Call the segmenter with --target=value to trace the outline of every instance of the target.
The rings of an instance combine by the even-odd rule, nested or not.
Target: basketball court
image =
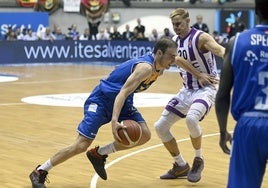
[[[0,152],[1,165],[0,172],[0,181],[1,187],[10,188],[30,188],[31,184],[28,176],[35,167],[45,161],[60,149],[67,146],[73,142],[77,135],[76,130],[77,126],[83,117],[83,102],[101,78],[105,78],[114,66],[105,66],[82,64],[65,64],[67,65],[5,66],[0,67],[0,79],[6,81],[0,81],[0,109],[1,113]],[[169,188],[178,187],[187,188],[191,187],[208,188],[222,188],[226,187],[229,160],[229,156],[223,153],[219,146],[219,140],[218,127],[214,107],[211,112],[200,124],[203,131],[203,150],[205,166],[200,182],[194,184],[189,182],[185,178],[173,180],[160,180],[159,176],[164,173],[172,167],[173,160],[161,143],[153,128],[154,122],[158,120],[166,102],[173,94],[177,93],[181,86],[181,80],[177,72],[164,72],[164,74],[154,85],[136,98],[137,107],[147,121],[152,134],[151,140],[143,146],[111,154],[107,159],[107,167],[108,180],[104,181],[98,177],[84,153],[77,156],[56,167],[49,172],[48,178],[51,182],[46,184],[48,188],[154,188]],[[189,138],[188,131],[183,119],[175,125],[172,130],[179,144],[180,150],[187,161],[191,166],[194,154]],[[101,128],[91,147],[107,144],[113,140],[111,126],[107,124]],[[229,130],[232,131],[235,123],[229,115]],[[268,187],[267,173],[262,187]]]

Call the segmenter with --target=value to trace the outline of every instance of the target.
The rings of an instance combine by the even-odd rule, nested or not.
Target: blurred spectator
[[[149,41],[157,41],[160,37],[160,35],[159,35],[157,30],[155,29],[153,29],[150,36],[149,37]]]
[[[6,41],[8,37],[11,33],[12,32],[14,32],[11,25],[10,27],[9,25],[7,33],[6,32],[5,37]]]
[[[16,39],[21,33],[21,30],[18,26],[15,30]]]
[[[101,27],[98,33],[97,32],[96,39],[99,40],[110,40],[110,37],[108,33],[104,31],[106,30],[102,27],[102,29]]]
[[[53,34],[55,36],[55,40],[64,40],[68,37],[66,35],[62,33],[60,26],[55,26],[55,28]]]
[[[28,31],[23,40],[28,41],[34,41],[38,40],[38,38],[35,32],[32,32],[34,31],[30,28],[29,30],[28,28]]]
[[[129,40],[130,41],[133,36],[133,32],[129,30],[131,29],[130,28],[128,24],[125,25],[125,30],[122,35],[122,39],[125,40]]]
[[[231,24],[229,33],[228,34],[228,38],[230,39],[231,37],[236,35],[236,33],[244,31],[246,28],[245,24],[241,21],[239,16],[237,14],[235,17],[235,23]]]
[[[120,32],[118,30],[116,25],[113,26],[113,31],[110,36],[110,39],[113,40],[122,40],[122,36]]]
[[[96,37],[96,36],[99,31],[99,27],[101,23],[103,20],[105,13],[108,12],[109,7],[108,5],[109,1],[107,0],[81,0],[80,13],[86,17],[88,23],[90,34],[92,37],[93,35],[95,39]]]
[[[133,36],[131,37],[131,41],[136,41],[138,37],[138,29],[136,28],[134,28],[133,32]]]
[[[55,39],[55,37],[51,31],[52,30],[48,27],[47,27],[44,29],[45,30],[41,32],[39,37],[41,41],[42,40],[47,40],[54,41]]]
[[[226,43],[226,41],[224,37],[220,35],[217,31],[213,31],[212,35],[216,42],[222,45],[225,43]]]
[[[172,38],[174,35],[170,32],[169,28],[164,28],[164,32],[162,36],[160,37],[166,37],[172,39]]]
[[[79,40],[95,40],[95,37],[91,35],[90,36],[90,32],[89,28],[85,28],[84,31],[84,32],[81,36],[80,34]]]
[[[207,24],[203,22],[203,16],[201,15],[197,15],[196,18],[196,22],[193,26],[194,28],[204,31],[204,32],[209,33],[209,29]]]
[[[97,38],[98,30],[99,30],[99,26],[101,22],[100,21],[96,22],[90,21],[92,22],[88,22],[90,32],[91,38]]]
[[[17,39],[17,37],[15,31],[11,30],[7,36],[6,39],[8,41],[16,41]]]
[[[139,33],[143,33],[144,35],[145,31],[145,26],[141,24],[141,20],[139,17],[137,20],[137,26],[135,27],[138,31]]]
[[[28,29],[24,28],[23,27],[22,32],[21,31],[19,35],[17,35],[17,40],[25,40],[25,36],[27,35],[27,30]]]
[[[74,24],[72,24],[70,28],[68,28],[69,31],[67,35],[67,39],[76,40],[80,39],[79,38],[79,32],[77,30],[77,26]]]
[[[148,41],[150,40],[146,37],[145,36],[142,32],[138,32],[138,34],[136,40],[139,41]]]
[[[109,38],[112,32],[111,31],[111,26],[110,25],[106,25],[106,30],[105,31],[109,36]]]

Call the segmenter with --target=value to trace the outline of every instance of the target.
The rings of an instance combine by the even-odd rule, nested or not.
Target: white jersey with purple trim
[[[186,37],[182,39],[177,35],[173,37],[173,40],[177,42],[178,44],[178,54],[185,59],[190,63],[192,64],[194,68],[198,70],[200,72],[209,74],[218,77],[217,71],[217,67],[215,57],[210,51],[203,52],[198,49],[198,42],[199,36],[204,32],[191,27],[191,29],[189,33]],[[196,90],[201,88],[196,77],[193,76],[193,75],[181,68],[179,68],[179,71],[181,76],[183,80],[183,84],[186,89],[192,89]]]

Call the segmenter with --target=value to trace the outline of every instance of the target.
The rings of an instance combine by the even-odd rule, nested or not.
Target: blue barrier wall
[[[146,41],[80,41],[64,40],[62,41],[53,41],[55,42],[47,41],[0,41],[0,65],[16,64],[53,63],[95,63],[93,64],[100,63],[110,62],[113,63],[121,63],[131,58],[140,56],[144,54],[153,50],[154,43]],[[216,57],[218,69],[221,69],[222,63],[222,58]]]
[[[21,32],[24,28],[28,29],[30,28],[35,32],[41,31],[43,28],[49,26],[49,17],[47,12],[0,12],[0,39],[4,39],[4,37],[8,31],[8,27],[12,27],[13,30],[17,29],[15,28],[20,28]]]
[[[0,64],[9,64],[32,63],[51,63],[74,62],[111,62],[120,63],[131,58],[140,56],[148,52],[152,51],[154,44],[153,42],[143,41],[135,41],[131,42],[127,41],[79,41],[66,40],[62,41],[53,41],[55,42],[47,41],[0,41]]]

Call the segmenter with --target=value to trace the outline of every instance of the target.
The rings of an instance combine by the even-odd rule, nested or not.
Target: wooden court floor
[[[1,120],[0,143],[0,187],[7,188],[30,188],[29,173],[39,164],[45,161],[60,149],[72,143],[77,136],[76,128],[83,116],[83,109],[79,107],[65,107],[29,104],[21,102],[22,98],[30,96],[55,94],[78,93],[89,93],[99,83],[99,79],[103,78],[111,71],[113,67],[82,65],[50,66],[0,66],[0,74],[18,75],[19,80],[11,82],[0,82],[0,116]],[[49,181],[48,188],[155,188],[171,188],[178,187],[187,188],[191,187],[210,188],[222,188],[226,187],[229,156],[223,153],[218,145],[219,139],[214,107],[201,124],[203,132],[203,151],[205,162],[205,168],[200,182],[193,184],[184,179],[168,180],[160,180],[159,176],[171,168],[173,160],[162,145],[153,128],[154,123],[159,117],[164,107],[148,107],[139,109],[145,118],[152,133],[152,139],[144,145],[136,148],[111,154],[107,160],[108,181],[104,181],[96,175],[84,153],[74,157],[49,171]],[[181,81],[176,72],[165,72],[163,76],[146,92],[175,94],[181,86]],[[181,121],[174,126],[172,130],[177,139],[184,158],[191,164],[193,159],[193,150],[190,143],[185,122]],[[112,138],[111,128],[109,124],[100,129],[99,133],[92,146],[103,145],[110,142]],[[234,123],[230,115],[229,122],[229,130],[233,131]],[[267,174],[264,178],[263,187],[268,187]]]

